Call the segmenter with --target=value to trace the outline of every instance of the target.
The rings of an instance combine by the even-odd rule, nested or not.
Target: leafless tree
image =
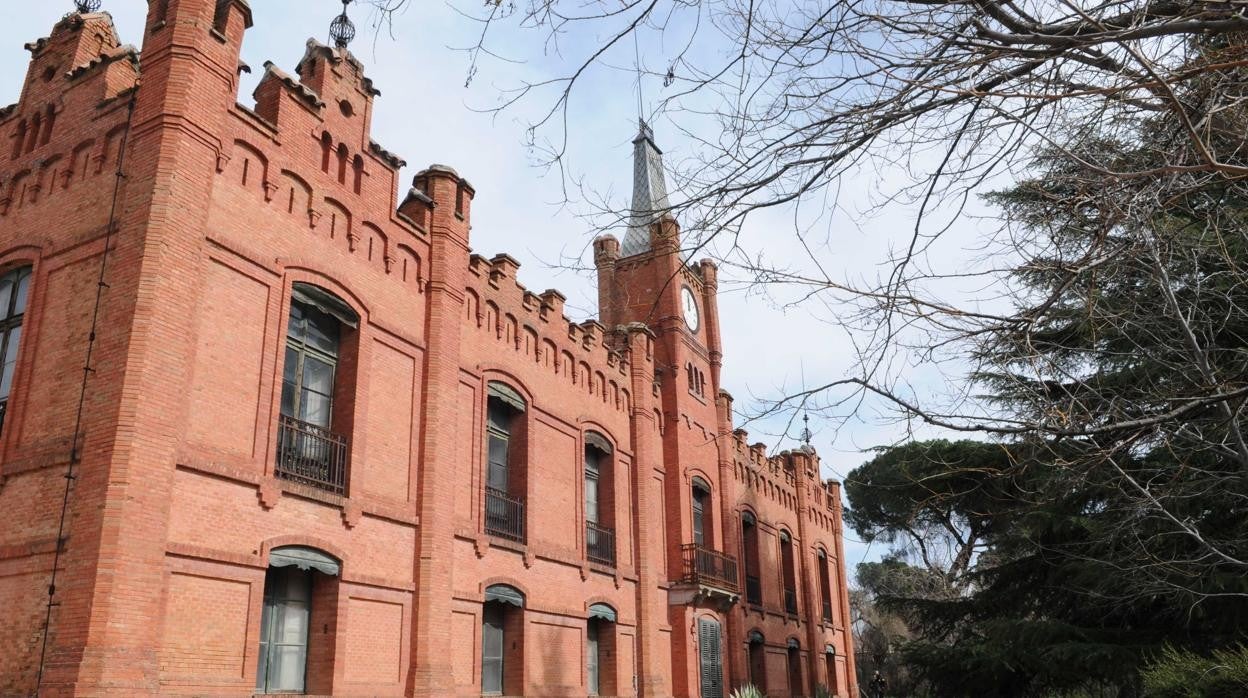
[[[1179,0],[825,0],[491,0],[464,12],[480,26],[479,40],[467,48],[469,78],[503,57],[510,32],[536,32],[567,69],[558,77],[505,91],[498,109],[540,103],[530,134],[554,164],[567,157],[570,100],[591,72],[633,63],[664,90],[652,114],[680,130],[691,155],[673,168],[672,209],[690,253],[711,256],[738,281],[775,293],[846,329],[859,357],[854,371],[770,402],[768,413],[814,408],[834,423],[871,404],[890,404],[899,420],[1031,446],[1033,457],[1070,476],[1064,485],[1106,488],[1121,495],[1100,504],[1122,524],[1102,534],[1120,554],[1108,564],[1140,581],[1128,593],[1218,595],[1203,584],[1209,570],[1248,572],[1248,554],[1237,526],[1212,533],[1199,505],[1217,492],[1226,506],[1243,507],[1248,454],[1242,414],[1248,395],[1241,330],[1248,265],[1244,205],[1248,2]],[[871,277],[841,271],[837,248],[818,227],[851,179],[882,172],[867,217],[896,206],[912,212],[913,223]],[[792,217],[798,258],[768,259],[746,223],[781,210]],[[1004,213],[993,225],[977,220],[974,258],[951,241],[963,246],[977,196],[992,187],[1012,187],[995,201]],[[915,365],[942,367],[951,378],[943,391],[921,391],[906,381]],[[371,0],[380,23],[412,7],[409,0]],[[597,225],[608,230],[624,222],[618,207],[601,201]]]

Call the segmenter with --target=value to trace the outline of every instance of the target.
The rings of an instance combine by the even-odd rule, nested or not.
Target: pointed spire
[[[655,145],[653,131],[642,118],[639,122],[639,132],[634,141],[634,163],[633,196],[629,225],[621,246],[621,256],[625,257],[643,253],[651,250],[650,226],[662,217],[669,206],[663,167],[662,151]]]

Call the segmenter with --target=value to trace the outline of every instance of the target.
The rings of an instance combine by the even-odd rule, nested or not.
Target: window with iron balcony
[[[527,406],[525,399],[513,388],[499,381],[491,381],[487,384],[486,427],[486,464],[484,516],[484,530],[489,535],[521,543],[526,541],[525,495],[527,483],[526,452],[527,424],[526,420]]]
[[[589,561],[602,565],[615,567],[616,561],[614,522],[613,453],[613,446],[603,435],[593,431],[585,432],[584,463],[584,496],[586,539],[586,556]]]
[[[691,498],[691,518],[693,543],[682,545],[682,582],[712,587],[736,594],[739,589],[739,573],[735,557],[714,550],[712,541],[713,523],[710,485],[699,476],[692,479]]]
[[[349,446],[346,434],[350,433],[354,399],[354,361],[358,340],[358,316],[349,305],[327,290],[311,284],[295,283],[292,289],[283,367],[282,399],[279,419],[275,475],[279,478],[339,495],[347,494]]]

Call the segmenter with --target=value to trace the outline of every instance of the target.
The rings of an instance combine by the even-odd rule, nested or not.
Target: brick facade
[[[775,696],[811,694],[822,683],[839,696],[856,696],[837,482],[821,480],[818,457],[807,448],[771,456],[732,425],[730,396],[720,389],[721,354],[715,265],[681,261],[675,220],[650,222],[651,249],[625,257],[609,235],[595,242],[602,322],[569,323],[558,291],[528,292],[507,254],[484,258],[468,251],[473,187],[450,167],[430,165],[400,198],[400,159],[371,140],[370,121],[377,92],[351,54],[313,41],[293,74],[267,63],[251,108],[237,104],[240,47],[252,17],[245,0],[152,0],[140,51],[119,44],[108,14],[70,14],[36,43],[20,100],[0,112],[0,258],[0,274],[28,266],[32,273],[0,448],[0,695],[29,694],[37,684],[52,562],[58,558],[40,695],[251,695],[256,689],[267,591],[284,551],[312,551],[333,566],[308,570],[305,692],[329,695],[478,695],[482,692],[483,616],[498,588],[519,591],[521,602],[502,605],[504,692],[537,696],[587,695],[587,619],[607,608],[613,619],[597,622],[599,694],[699,697],[706,681],[698,635],[705,619],[719,624],[723,692],[753,679]],[[283,394],[288,320],[300,288],[313,288],[343,305],[328,431],[345,442],[346,468],[335,486],[292,475]],[[506,515],[488,482],[487,421],[501,389],[512,402]],[[598,460],[597,529],[587,524],[586,458],[592,449]],[[681,304],[687,287],[701,319],[691,328]],[[701,548],[694,549],[694,506],[705,512]],[[61,504],[71,464],[73,475],[58,553]],[[89,344],[88,390],[80,392]],[[499,536],[499,521],[519,528]]]

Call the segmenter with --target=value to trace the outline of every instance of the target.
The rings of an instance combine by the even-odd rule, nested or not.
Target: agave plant
[[[751,684],[746,684],[737,688],[730,694],[729,698],[768,698],[758,687]]]

